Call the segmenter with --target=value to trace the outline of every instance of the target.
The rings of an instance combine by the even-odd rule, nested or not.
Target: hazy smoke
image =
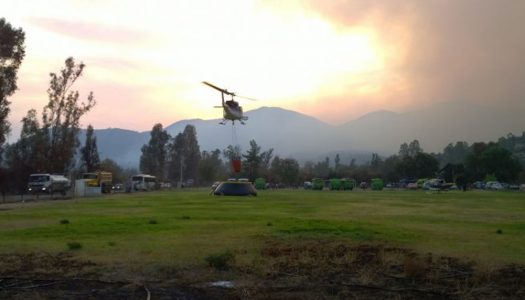
[[[465,100],[478,102],[525,106],[525,1],[433,0],[392,1],[343,0],[339,1],[312,1],[309,7],[341,26],[352,26],[370,23],[378,28],[388,43],[402,44],[407,50],[405,60],[395,71],[410,84],[407,103]],[[408,30],[409,38],[397,35],[393,29],[400,25]]]

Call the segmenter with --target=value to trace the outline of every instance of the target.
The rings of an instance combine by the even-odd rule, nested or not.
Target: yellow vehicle
[[[112,172],[98,171],[96,172],[88,173],[84,173],[82,176],[83,179],[88,179],[87,184],[91,187],[101,187],[101,191],[104,193],[110,193],[112,188]]]

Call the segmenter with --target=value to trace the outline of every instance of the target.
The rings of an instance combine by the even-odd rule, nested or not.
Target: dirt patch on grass
[[[119,279],[109,280],[106,272],[107,266],[101,266],[89,261],[81,260],[68,253],[61,253],[54,255],[46,253],[31,253],[27,254],[0,254],[0,299],[148,299],[148,294],[151,299],[207,299],[214,298],[218,299],[227,298],[231,291],[205,287],[200,288],[182,284],[168,279],[161,281],[157,279],[135,281]]]
[[[495,270],[488,270],[470,262],[463,262],[455,258],[416,253],[411,250],[380,245],[360,245],[354,246],[339,242],[325,241],[310,241],[301,243],[271,242],[266,244],[262,250],[262,257],[258,265],[258,272],[261,276],[262,281],[243,292],[251,295],[255,298],[307,299],[322,298],[358,299],[388,299],[392,298],[411,299],[520,299],[525,298],[525,267],[514,265]]]
[[[274,241],[264,244],[258,257],[252,264],[234,265],[227,271],[220,271],[204,265],[189,269],[168,269],[156,268],[151,276],[145,276],[140,279],[127,279],[118,272],[111,273],[113,266],[104,266],[75,258],[72,253],[61,253],[54,255],[43,253],[21,254],[0,254],[0,299],[147,299],[148,295],[153,299],[525,299],[525,266],[511,265],[497,269],[448,257],[417,253],[408,249],[374,244],[351,245],[343,242],[320,240],[305,241]],[[215,286],[212,282],[223,279],[228,287]]]

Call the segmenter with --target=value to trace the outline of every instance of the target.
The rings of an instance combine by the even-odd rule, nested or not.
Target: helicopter
[[[222,100],[222,106],[214,106],[217,108],[223,108],[223,120],[218,124],[225,125],[228,120],[232,121],[232,125],[234,125],[236,120],[240,122],[241,124],[245,125],[244,121],[248,120],[248,116],[243,116],[243,112],[242,108],[234,99],[235,96],[249,100],[255,101],[257,100],[249,97],[238,96],[234,93],[218,87],[208,82],[204,81],[202,83],[208,86],[221,92]],[[231,96],[231,100],[225,100],[224,94]]]

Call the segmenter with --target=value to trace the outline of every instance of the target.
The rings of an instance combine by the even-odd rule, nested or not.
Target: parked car
[[[503,190],[504,188],[504,187],[500,182],[494,181],[490,181],[485,184],[485,189],[490,190]]]
[[[409,183],[406,186],[407,189],[416,190],[418,188],[417,183],[413,182]]]
[[[303,183],[303,187],[306,191],[306,189],[312,189],[313,185],[312,182],[308,181],[306,181]]]
[[[485,189],[485,183],[482,181],[477,181],[473,183],[472,186],[475,189]]]
[[[521,184],[519,187],[520,191],[525,191],[525,184]]]
[[[520,186],[517,184],[510,184],[508,187],[508,189],[513,190],[515,191],[520,189]]]

